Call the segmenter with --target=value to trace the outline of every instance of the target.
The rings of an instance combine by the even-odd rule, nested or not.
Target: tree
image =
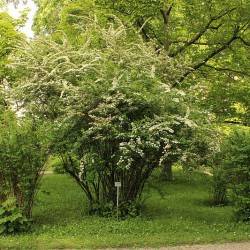
[[[4,12],[0,12],[0,113],[5,111],[6,109],[10,109],[14,106],[14,100],[10,98],[9,93],[11,89],[10,82],[14,77],[11,73],[8,67],[9,57],[13,50],[15,46],[19,41],[23,40],[23,36],[17,31],[18,23],[20,21],[14,21],[8,14]]]
[[[56,31],[61,30],[69,34],[76,33],[75,24],[85,20],[80,18],[85,16],[85,17],[94,12],[94,1],[90,0],[80,1],[67,1],[69,0],[57,1],[39,0],[35,1],[38,7],[38,9],[34,23],[34,29],[37,34],[42,34],[47,33],[52,34]]]
[[[227,61],[227,69],[231,65],[235,66],[231,69],[239,69],[244,74],[247,69],[243,59],[240,66],[236,67],[236,57],[245,57],[242,52],[246,52],[249,45],[249,29],[249,17],[247,13],[250,8],[248,1],[228,1],[224,2],[218,1],[173,1],[169,3],[165,1],[156,1],[152,0],[144,1],[126,1],[98,0],[97,3],[104,7],[110,8],[126,17],[135,25],[141,28],[142,35],[146,41],[153,39],[157,41],[158,45],[165,48],[171,57],[181,57],[188,63],[190,67],[179,80],[181,82],[187,77],[193,74],[197,76],[197,71],[202,71],[212,64],[214,71],[217,65],[223,65],[223,62]],[[229,48],[233,48],[233,52],[228,53]],[[233,53],[233,58],[229,58]],[[178,86],[178,82],[174,84]],[[239,49],[237,52],[235,48]]]
[[[16,104],[16,100],[12,92],[12,82],[16,77],[8,66],[10,62],[9,58],[17,43],[24,40],[24,36],[18,32],[18,28],[24,21],[24,16],[17,20],[12,19],[7,13],[1,11],[0,16],[0,234],[5,233],[12,233],[24,231],[29,228],[30,221],[34,200],[39,184],[48,152],[47,150],[48,142],[46,142],[46,136],[41,136],[44,128],[36,122],[25,117],[19,117],[21,114]]]
[[[16,28],[16,24],[12,18],[6,13],[4,12],[0,12],[0,83],[2,86],[2,82],[7,70],[6,68],[7,60],[8,55],[10,54],[17,41],[21,39],[21,37]]]

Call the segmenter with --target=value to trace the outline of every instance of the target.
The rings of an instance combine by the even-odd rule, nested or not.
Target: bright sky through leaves
[[[26,4],[22,3],[19,3],[18,6],[15,7],[13,3],[9,3],[7,6],[7,11],[12,17],[16,18],[20,17],[21,12],[25,9],[27,8],[30,10],[28,15],[28,19],[26,25],[19,30],[26,34],[26,36],[32,38],[34,35],[32,28],[33,21],[37,8],[35,4],[32,0],[28,0]]]

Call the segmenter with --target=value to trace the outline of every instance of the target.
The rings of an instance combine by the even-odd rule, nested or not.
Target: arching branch
[[[173,84],[173,87],[176,87],[179,83],[183,82],[184,79],[192,73],[197,70],[203,66],[210,60],[219,54],[226,49],[229,48],[230,45],[239,38],[238,34],[239,34],[243,27],[236,26],[233,33],[231,37],[227,42],[213,50],[209,53],[206,56],[203,60],[191,66],[190,67],[190,68],[178,81]]]
[[[218,71],[225,72],[229,72],[244,76],[250,76],[250,73],[249,73],[245,71],[236,70],[231,68],[220,67],[216,67],[209,64],[205,64],[204,66],[212,69]]]
[[[217,27],[211,26],[213,22],[220,19],[226,15],[234,11],[237,8],[233,8],[231,9],[221,13],[218,15],[210,18],[210,19],[207,23],[192,39],[188,41],[181,47],[180,47],[175,51],[169,54],[169,56],[174,57],[178,55],[180,53],[186,50],[189,46],[194,44],[195,43],[210,29],[220,29],[218,28],[222,25],[220,23]]]

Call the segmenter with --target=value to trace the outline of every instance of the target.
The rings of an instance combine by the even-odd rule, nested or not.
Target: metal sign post
[[[121,182],[115,182],[115,186],[117,189],[117,221],[119,218],[119,193],[121,185]]]

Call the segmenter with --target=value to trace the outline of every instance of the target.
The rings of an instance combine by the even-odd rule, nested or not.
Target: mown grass
[[[170,245],[221,242],[232,241],[245,241],[250,240],[250,225],[248,224],[234,222],[232,215],[232,207],[212,207],[208,205],[209,195],[209,177],[198,173],[194,174],[192,178],[188,178],[178,171],[175,180],[171,183],[158,182],[156,186],[161,186],[161,190],[164,195],[164,199],[157,190],[151,190],[141,217],[120,221],[108,218],[101,218],[87,215],[86,202],[82,192],[74,182],[67,175],[48,175],[44,177],[42,184],[41,190],[38,195],[34,211],[34,221],[33,232],[16,236],[0,237],[0,249],[12,248],[13,249],[42,249],[85,248],[90,249],[112,247],[156,247]]]

